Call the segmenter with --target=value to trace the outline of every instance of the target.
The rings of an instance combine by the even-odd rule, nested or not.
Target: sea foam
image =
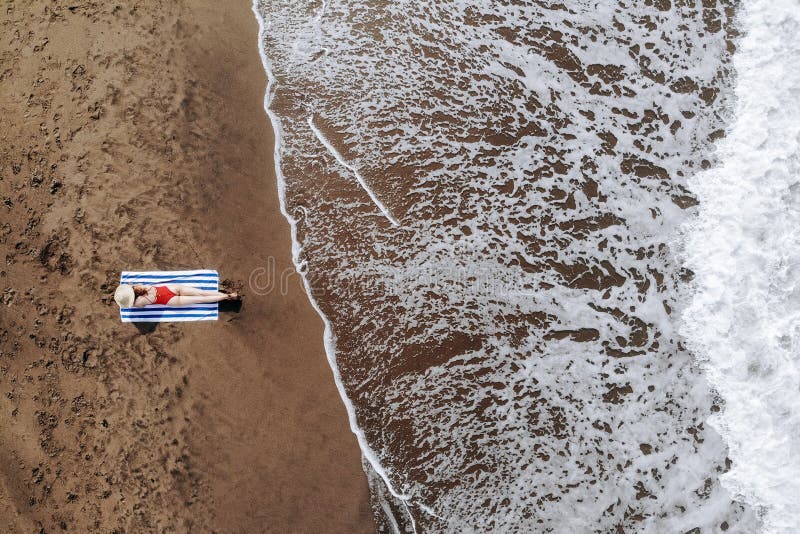
[[[738,78],[736,86],[735,123],[717,148],[722,164],[689,180],[690,187],[701,201],[699,218],[687,226],[686,264],[695,274],[696,292],[684,313],[682,329],[698,357],[702,359],[709,380],[724,401],[724,408],[710,420],[728,442],[733,467],[722,479],[724,485],[763,511],[765,532],[798,532],[800,521],[800,2],[791,0],[745,2],[739,16],[743,36],[733,60]]]
[[[270,0],[254,4],[262,25],[260,48],[271,80],[266,105],[277,134],[276,158],[282,207],[292,226],[295,263],[326,326],[326,350],[363,455],[380,529],[410,532],[579,532],[620,530],[641,532],[754,531],[760,523],[751,508],[735,501],[718,479],[728,469],[726,444],[705,422],[718,404],[675,327],[686,278],[669,245],[695,206],[685,178],[715,163],[710,146],[724,132],[730,81],[732,3],[658,0],[499,3],[482,0],[454,0],[445,2]]]

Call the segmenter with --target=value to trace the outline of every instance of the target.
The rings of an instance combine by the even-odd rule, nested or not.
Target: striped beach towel
[[[149,305],[139,308],[120,308],[122,322],[163,322],[218,320],[218,302],[210,304],[196,304],[180,307],[161,305]],[[219,284],[219,276],[216,270],[195,270],[193,271],[158,271],[138,272],[126,271],[122,272],[120,282],[124,284],[156,285],[175,284],[186,285],[206,290],[218,290]]]

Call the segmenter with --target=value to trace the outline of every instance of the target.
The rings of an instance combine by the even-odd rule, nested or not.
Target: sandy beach
[[[257,50],[257,24],[248,3],[152,1],[131,4],[23,2],[3,6],[0,54],[0,293],[0,530],[4,532],[374,532],[368,489],[358,449],[322,347],[322,322],[310,305],[297,275],[289,278],[288,291],[258,295],[246,287],[251,273],[275,263],[276,273],[292,268],[289,227],[279,210],[272,155],[273,137],[262,105],[266,79]],[[244,287],[246,300],[240,313],[224,313],[216,323],[161,324],[149,332],[121,322],[111,295],[122,270],[190,269],[211,268]]]

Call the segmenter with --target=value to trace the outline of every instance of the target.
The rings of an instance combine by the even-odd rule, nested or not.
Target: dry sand
[[[184,2],[154,1],[126,3],[82,2],[19,2],[2,6],[0,26],[0,294],[0,532],[93,532],[368,532],[374,530],[367,487],[356,443],[322,349],[322,324],[308,302],[297,276],[292,277],[288,293],[259,296],[249,290],[242,312],[224,314],[217,323],[160,324],[149,334],[121,322],[111,296],[121,269],[217,268],[222,276],[246,282],[251,272],[275,258],[277,272],[291,267],[289,229],[279,210],[272,160],[272,134],[262,107],[265,78],[257,51],[257,25],[246,0],[233,3],[204,0]]]

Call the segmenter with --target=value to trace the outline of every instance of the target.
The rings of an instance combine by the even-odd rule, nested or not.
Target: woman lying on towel
[[[153,304],[159,304],[171,306],[185,306],[195,304],[215,303],[224,300],[235,300],[239,298],[238,293],[227,293],[210,290],[202,290],[187,285],[171,284],[157,286],[121,284],[117,288],[114,295],[114,299],[121,308],[142,307]]]

